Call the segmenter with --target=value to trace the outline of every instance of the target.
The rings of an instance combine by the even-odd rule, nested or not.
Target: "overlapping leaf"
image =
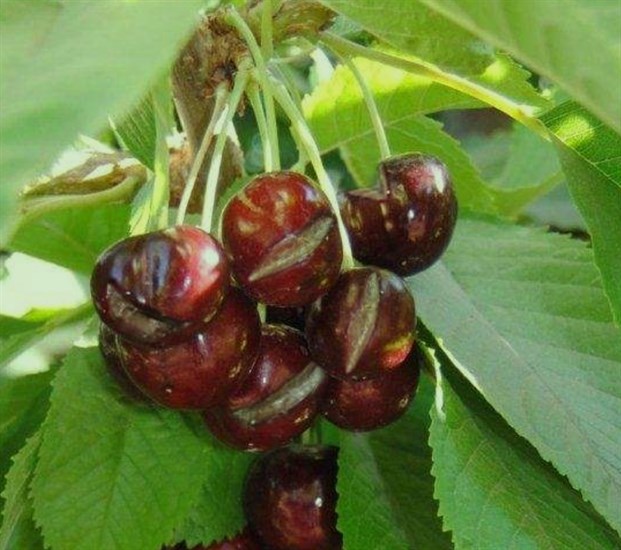
[[[182,522],[198,498],[205,476],[204,459],[209,448],[184,417],[177,413],[155,408],[123,398],[119,390],[106,370],[96,348],[73,350],[67,357],[54,382],[50,410],[44,425],[44,434],[32,488],[35,507],[35,519],[41,527],[47,546],[66,549],[129,549],[159,550],[162,543],[172,539],[173,529]]]
[[[174,57],[178,48],[196,20],[196,14],[203,4],[200,0],[187,0],[183,2],[24,2],[8,0],[0,5],[0,67],[2,74],[0,93],[3,99],[2,116],[0,120],[1,150],[0,170],[3,180],[0,202],[0,216],[4,225],[14,209],[17,189],[42,172],[61,151],[81,132],[88,134],[99,130],[106,124],[107,116],[128,108],[144,93],[150,82]]]
[[[618,452],[618,442],[621,438],[621,331],[613,323],[590,250],[582,243],[538,230],[463,219],[443,262],[409,280],[417,303],[418,313],[459,368],[515,430],[531,442],[545,459],[551,461],[615,528],[621,528],[621,458]]]
[[[418,2],[393,2],[389,8],[386,4],[372,0],[320,0],[325,4],[363,27],[367,31],[395,47],[440,66],[467,74],[480,74],[493,60],[493,51],[488,45],[442,16]]]
[[[584,109],[573,102],[565,102],[541,118],[548,128],[555,134],[558,153],[567,178],[568,185],[573,198],[585,221],[593,241],[594,257],[602,276],[604,287],[609,299],[616,322],[621,326],[621,136],[608,128]]]
[[[433,499],[433,481],[430,474],[431,466],[430,448],[427,444],[429,424],[429,412],[433,399],[433,385],[425,378],[406,417],[390,427],[367,434],[358,434],[326,429],[328,438],[340,445],[337,489],[339,494],[337,509],[339,515],[338,526],[344,537],[345,548],[352,550],[393,550],[413,548],[435,550],[448,549],[452,547],[449,536],[443,532],[437,513],[437,504]]]
[[[90,275],[95,262],[100,253],[111,244],[127,236],[129,225],[130,207],[123,204],[112,204],[96,207],[76,208],[51,212],[38,217],[19,227],[8,246],[10,250],[23,253]]]
[[[430,443],[433,449],[433,473],[436,479],[435,496],[440,500],[440,512],[447,528],[452,530],[456,548],[476,548],[482,550],[542,548],[560,548],[571,550],[618,548],[621,540],[614,532],[551,465],[541,459],[534,448],[516,434],[464,379],[447,366],[445,370],[443,418],[433,409]]]
[[[553,80],[608,124],[621,132],[621,50],[618,45],[621,28],[621,4],[605,0],[575,1],[559,3],[536,0],[489,0],[486,4],[486,9],[481,9],[481,0],[420,0],[426,5],[449,18],[458,25],[508,52],[531,68]],[[362,4],[364,0],[347,0],[351,4]]]

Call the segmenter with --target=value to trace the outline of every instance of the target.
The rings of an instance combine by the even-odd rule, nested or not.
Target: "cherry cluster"
[[[362,431],[385,426],[403,414],[418,383],[419,361],[415,346],[415,302],[399,275],[411,275],[431,265],[447,247],[456,219],[456,202],[445,166],[434,157],[411,154],[387,159],[380,164],[380,188],[350,191],[340,196],[340,210],[357,259],[367,265],[341,271],[343,252],[337,218],[324,194],[305,175],[285,171],[259,175],[229,202],[222,215],[222,244],[198,227],[183,225],[125,239],[105,251],[97,261],[91,280],[92,297],[101,320],[100,347],[108,365],[132,392],[136,389],[164,407],[201,410],[207,425],[215,436],[234,448],[262,451],[285,445],[310,427],[318,413],[343,429]],[[256,302],[267,304],[267,323],[261,325]]]
[[[325,195],[304,175],[286,170],[257,176],[227,204],[222,216],[222,244],[202,229],[183,225],[128,238],[107,249],[97,262],[90,282],[94,304],[101,319],[100,348],[109,368],[128,391],[170,408],[201,411],[206,425],[217,438],[235,449],[258,451],[276,450],[258,460],[247,481],[245,506],[251,532],[212,548],[341,548],[335,513],[336,449],[323,447],[283,447],[309,428],[319,413],[340,428],[363,432],[387,425],[403,415],[417,388],[421,359],[415,344],[416,305],[401,276],[414,274],[432,265],[447,247],[456,221],[457,204],[446,168],[437,158],[411,153],[381,162],[378,188],[350,191],[339,196],[339,209],[357,260],[365,265],[342,270],[343,250],[338,220]],[[295,500],[320,489],[326,493],[313,497],[320,509]],[[266,323],[261,323],[257,303],[266,305]],[[287,515],[274,519],[275,508]]]

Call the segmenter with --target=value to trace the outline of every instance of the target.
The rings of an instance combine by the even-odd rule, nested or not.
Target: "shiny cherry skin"
[[[323,401],[322,410],[325,417],[332,423],[344,429],[351,431],[369,431],[389,425],[404,414],[413,398],[419,379],[420,367],[417,358],[417,351],[413,350],[402,365],[375,378],[366,380],[346,380],[330,379]]]
[[[230,259],[235,278],[248,294],[255,299],[266,304],[283,307],[295,307],[308,304],[326,292],[338,278],[342,261],[342,246],[335,216],[324,194],[319,190],[302,174],[284,171],[265,174],[257,177],[248,184],[246,188],[229,202],[223,214],[222,229],[223,244]]]
[[[247,528],[233,538],[228,538],[224,540],[212,543],[208,545],[198,545],[190,548],[184,543],[179,543],[172,547],[166,547],[162,550],[262,550],[254,535],[248,528]]]
[[[376,267],[354,268],[343,273],[331,291],[311,306],[306,319],[306,336],[313,359],[333,377],[341,379],[363,379],[377,377],[401,364],[410,352],[414,343],[416,319],[414,301],[402,279],[393,273]]]
[[[310,427],[318,412],[327,377],[321,368],[312,362],[303,334],[295,329],[281,325],[263,325],[261,333],[260,349],[257,360],[239,389],[231,394],[223,404],[204,411],[204,417],[207,425],[214,435],[229,446],[243,450],[262,451],[284,445]]]
[[[224,251],[218,242],[207,233],[198,228],[190,226],[177,226],[166,229],[128,238],[107,249],[97,260],[91,279],[91,292],[95,307],[102,321],[123,338],[139,344],[147,344],[153,346],[164,346],[184,339],[215,314],[225,296],[229,286],[230,271]]]
[[[117,337],[117,348],[121,363],[131,379],[145,394],[158,403],[168,408],[201,410],[222,402],[230,392],[235,390],[248,373],[257,356],[260,336],[260,321],[255,304],[238,289],[231,288],[224,302],[215,317],[201,327],[199,331],[186,340],[166,347],[156,348],[137,345]]]
[[[354,255],[362,263],[383,267],[403,276],[415,274],[431,266],[442,254],[450,242],[457,219],[457,202],[452,183],[446,167],[441,161],[432,156],[415,153],[390,158],[381,162],[379,168],[380,189],[360,189],[348,192],[340,197],[341,213],[349,234]]]
[[[338,550],[342,548],[342,537],[336,527],[336,504],[337,448],[324,446],[292,446],[273,451],[261,457],[251,466],[245,484],[243,498],[244,509],[250,526],[265,546],[271,550]]]

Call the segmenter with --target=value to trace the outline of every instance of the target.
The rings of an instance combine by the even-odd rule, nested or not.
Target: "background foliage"
[[[353,60],[373,90],[393,153],[416,150],[439,155],[451,169],[461,208],[455,238],[441,263],[407,281],[417,303],[420,331],[431,365],[410,412],[394,426],[369,434],[350,434],[322,424],[323,439],[339,445],[339,524],[347,549],[470,548],[619,548],[621,542],[621,213],[621,4],[604,0],[484,0],[436,0],[382,3],[374,0],[320,0],[339,14],[333,32],[355,37],[370,49]],[[89,319],[92,309],[85,303],[0,315],[0,467],[3,504],[0,549],[153,549],[182,538],[193,544],[229,536],[244,527],[239,495],[251,456],[226,450],[210,439],[195,416],[162,410],[123,395],[105,370],[94,344],[92,325],[70,353],[53,353],[40,373],[17,372],[12,362],[48,335]],[[74,206],[21,218],[17,191],[45,171],[82,133],[105,141],[109,116],[124,147],[147,167],[154,186],[168,162],[162,127],[162,79],[207,2],[4,1],[0,5],[0,177],[0,214],[3,251],[35,257],[68,269],[83,283],[100,251],[127,234],[140,202]],[[334,182],[343,186],[372,186],[380,154],[361,93],[349,69],[317,60],[293,69],[302,107]],[[516,116],[491,134],[458,133],[452,122],[490,104]],[[254,118],[248,114],[236,121],[249,172],[260,171],[260,142]],[[388,54],[422,69],[414,72],[378,63],[376,54]],[[291,165],[297,158],[292,139],[283,140],[283,158]],[[583,237],[586,241],[546,230],[550,225]],[[0,286],[12,280],[9,266],[1,273]]]

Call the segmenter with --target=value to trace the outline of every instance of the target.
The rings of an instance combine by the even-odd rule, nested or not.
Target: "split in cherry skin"
[[[349,235],[354,255],[361,263],[382,267],[403,276],[412,275],[430,267],[443,254],[451,239],[457,218],[457,203],[452,182],[445,165],[437,157],[415,153],[388,158],[379,164],[379,188],[354,190],[340,195],[340,210]]]
[[[304,175],[294,172],[281,171],[258,176],[227,204],[222,219],[222,237],[236,280],[252,298],[267,305],[286,307],[304,306],[324,294],[338,278],[343,257],[343,251],[336,218],[325,195]]]
[[[219,439],[232,447],[244,450],[263,451],[284,445],[310,427],[318,413],[322,396],[327,380],[325,373],[312,360],[302,333],[285,325],[262,325],[260,347],[256,362],[238,390],[230,394],[225,402],[204,412],[204,419],[211,432]]]
[[[207,233],[193,226],[182,225],[124,239],[106,250],[97,260],[91,279],[91,293],[96,310],[103,322],[125,339],[140,344],[152,346],[162,346],[181,341],[196,331],[198,327],[215,315],[229,288],[229,265],[221,245]]]
[[[399,366],[409,354],[415,339],[416,318],[414,301],[403,280],[391,272],[375,267],[363,267],[349,270],[343,273],[333,288],[310,307],[306,320],[306,336],[313,358],[333,377],[339,379],[363,379],[377,377]]]

